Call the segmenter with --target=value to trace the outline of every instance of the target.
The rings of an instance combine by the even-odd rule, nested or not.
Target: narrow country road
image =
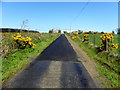
[[[8,88],[96,88],[96,86],[89,74],[85,68],[82,64],[82,63],[77,60],[79,58],[80,60],[80,57],[78,57],[77,56],[75,52],[65,36],[66,35],[62,35],[56,40],[47,48],[28,66],[23,70],[17,74],[14,78],[10,80],[8,84]]]

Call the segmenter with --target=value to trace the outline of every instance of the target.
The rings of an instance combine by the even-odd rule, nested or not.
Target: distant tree
[[[89,32],[84,32],[84,34],[89,34]]]
[[[58,30],[58,33],[61,33],[61,30]]]
[[[51,30],[49,30],[49,33],[51,33]]]
[[[104,34],[104,32],[101,32],[101,34]]]
[[[63,31],[65,35],[67,32],[67,31]]]
[[[117,33],[118,34],[120,34],[120,28],[118,28]]]
[[[49,30],[49,33],[53,33],[53,30]]]
[[[113,34],[116,32],[112,31]]]
[[[93,34],[94,32],[93,31],[89,31],[88,34]]]
[[[78,30],[78,34],[82,34],[84,32],[82,30]]]
[[[99,32],[94,32],[94,34],[99,34]]]

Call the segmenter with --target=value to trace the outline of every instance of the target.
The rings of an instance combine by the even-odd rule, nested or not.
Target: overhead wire
[[[85,9],[89,4],[90,0],[88,0],[85,5],[84,5],[80,11],[76,16],[77,17],[72,18],[74,19],[70,22],[70,29],[71,31],[71,27],[74,21],[79,17],[80,17],[80,16]]]

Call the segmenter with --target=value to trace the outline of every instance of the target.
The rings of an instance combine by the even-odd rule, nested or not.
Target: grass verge
[[[10,79],[18,72],[24,68],[31,62],[33,61],[27,59],[30,57],[34,57],[34,58],[39,55],[42,51],[52,43],[59,35],[57,34],[58,35],[54,35],[50,36],[52,35],[47,35],[47,37],[43,37],[45,38],[40,41],[39,40],[39,39],[35,41],[36,46],[35,47],[35,48],[18,49],[14,49],[9,51],[9,52],[5,58],[2,58],[2,81],[3,85]]]
[[[119,84],[118,81],[119,83],[119,78],[118,78],[120,75],[117,73],[116,73],[119,69],[119,62],[118,64],[119,60],[119,59],[115,57],[109,57],[109,60],[106,60],[106,56],[104,52],[100,53],[96,53],[97,51],[98,50],[87,43],[84,43],[78,39],[74,39],[73,41],[75,41],[80,47],[81,48],[85,51],[90,58],[92,60],[96,62],[97,64],[97,68],[96,68],[99,72],[101,76],[101,77],[105,77],[105,79],[103,83],[101,83],[105,86],[103,87],[110,88],[120,88]],[[117,59],[118,61],[116,61]]]

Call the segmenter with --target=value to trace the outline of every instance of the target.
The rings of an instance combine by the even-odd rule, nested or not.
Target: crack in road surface
[[[17,74],[14,78],[10,80],[8,84],[8,88],[95,88],[96,86],[94,82],[85,68],[82,64],[81,62],[77,63],[75,62],[78,62],[78,58],[80,59],[76,54],[72,47],[65,36],[66,35],[62,35],[56,40],[40,54],[32,63],[23,70]]]

